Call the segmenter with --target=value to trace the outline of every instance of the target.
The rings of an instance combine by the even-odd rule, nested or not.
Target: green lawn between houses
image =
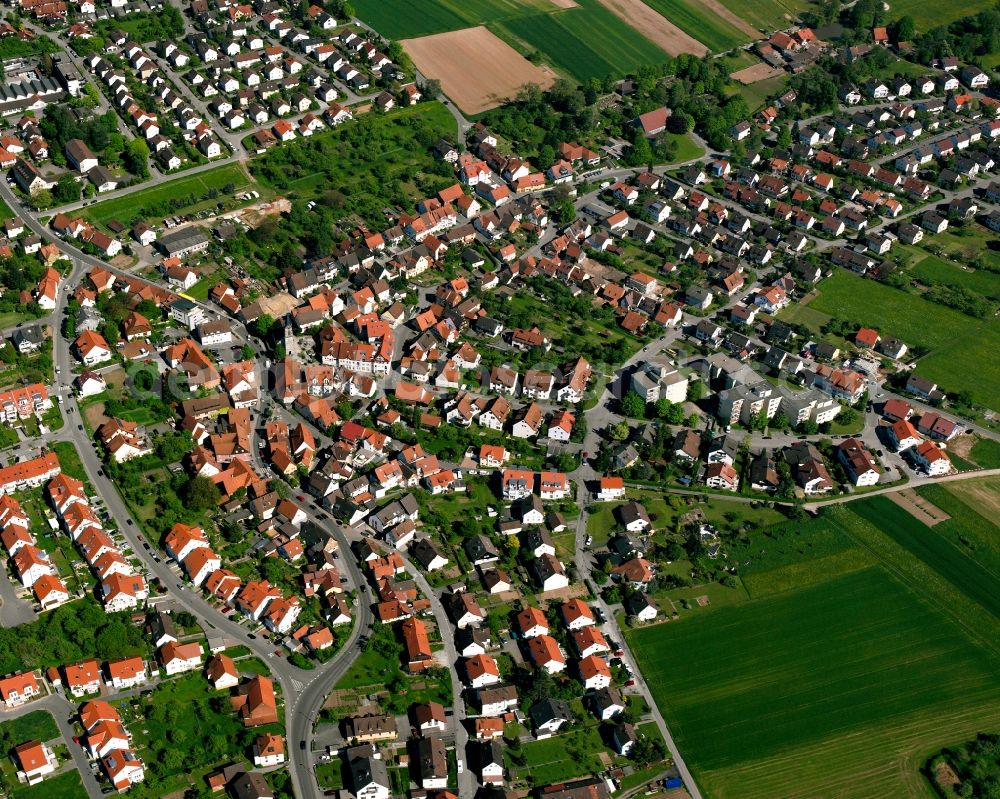
[[[882,497],[831,510],[801,525],[801,535],[762,530],[745,551],[731,553],[733,561],[755,551],[759,561],[742,575],[753,598],[700,613],[698,619],[639,628],[628,633],[634,653],[703,792],[719,799],[805,799],[809,797],[928,797],[933,794],[918,768],[929,754],[995,727],[1000,707],[998,620],[978,600],[992,603],[987,592],[964,585],[973,579],[982,590],[996,577],[979,563],[953,556],[955,547],[939,535],[942,524],[930,530]]]
[[[53,777],[44,779],[41,783],[32,786],[20,785],[12,790],[10,794],[10,799],[87,799],[88,794],[83,784],[79,773],[75,768]]]
[[[1000,411],[1000,359],[983,356],[1000,350],[1000,320],[996,317],[980,320],[928,301],[916,295],[838,269],[818,286],[816,297],[808,303],[808,309],[878,329],[883,336],[896,336],[911,346],[925,346],[930,352],[917,363],[917,372],[922,376],[934,380],[947,391],[969,390],[977,403]],[[782,318],[795,319],[796,314],[789,314]]]

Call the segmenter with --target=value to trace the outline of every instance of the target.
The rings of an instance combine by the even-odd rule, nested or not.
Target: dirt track
[[[951,518],[948,514],[918,495],[914,490],[907,490],[885,495],[892,501],[928,527],[932,527]]]
[[[405,40],[401,43],[418,68],[426,77],[439,80],[444,93],[465,113],[474,114],[496,107],[506,100],[514,97],[525,84],[535,84],[545,90],[555,82],[556,74],[550,69],[534,65],[483,26],[461,30]]]
[[[690,36],[640,0],[599,0],[604,6],[634,29],[641,32],[645,37],[672,56],[688,53],[700,56],[707,54],[709,50],[705,45]]]
[[[780,75],[784,74],[783,70],[777,69],[766,64],[760,63],[735,72],[731,73],[730,77],[739,82],[745,85],[749,85],[758,82]]]

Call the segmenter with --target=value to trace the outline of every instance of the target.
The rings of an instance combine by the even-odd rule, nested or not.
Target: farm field
[[[214,190],[222,194],[223,188],[231,185],[234,191],[239,191],[250,185],[252,181],[243,168],[236,164],[229,164],[186,177],[179,177],[161,185],[120,197],[100,202],[85,209],[82,216],[96,224],[105,224],[112,219],[127,224],[139,218],[156,221],[174,214],[187,212],[202,202],[207,191]],[[172,199],[190,197],[193,201],[183,208],[175,208],[168,204]]]
[[[952,494],[953,489],[974,491],[1000,506],[1000,480],[920,488],[921,495],[954,516],[931,530],[881,496],[828,510],[819,517],[767,527],[730,551],[730,560],[738,562],[749,599],[708,608],[697,618],[636,629],[627,634],[643,672],[705,794],[722,799],[849,797],[916,799],[932,795],[918,768],[929,754],[995,723],[1000,711],[999,652],[989,641],[995,619],[978,603],[994,601],[986,587],[996,579],[1000,531]]]
[[[391,38],[412,40],[434,34],[457,31],[484,25],[521,53],[539,52],[556,68],[577,80],[629,72],[644,64],[655,64],[665,60],[665,51],[705,53],[706,48],[683,33],[671,19],[664,19],[640,0],[577,0],[571,5],[550,0],[473,0],[467,3],[456,0],[428,0],[419,4],[401,0],[360,0],[356,9],[359,16],[382,34]],[[467,70],[460,75],[465,78],[477,72]],[[691,0],[668,0],[687,3]],[[501,72],[492,66],[490,72]]]
[[[870,280],[862,287],[859,281],[866,280],[843,270],[838,270],[819,285],[817,297],[808,303],[810,309],[876,328],[884,335],[894,335],[911,346],[924,346],[930,353],[918,362],[917,373],[939,383],[948,391],[969,390],[976,402],[1000,411],[1000,363],[995,359],[983,359],[982,352],[1000,351],[1000,320],[995,318],[980,320],[930,302],[910,293]],[[933,319],[935,324],[927,324],[927,319]]]
[[[764,31],[772,31],[787,28],[791,22],[795,20],[801,12],[810,8],[810,3],[805,0],[746,0],[720,0],[722,5],[754,27]]]
[[[554,66],[580,81],[595,77],[627,73],[644,64],[659,63],[665,61],[665,53],[596,0],[578,0],[577,7],[569,9],[508,19],[491,27],[501,38],[513,40],[544,54]]]
[[[556,75],[548,68],[536,66],[485,27],[479,27],[404,40],[402,44],[418,68],[426,77],[439,80],[444,93],[467,114],[478,114],[516,96],[523,86],[533,83],[542,89],[547,89],[556,81]]]
[[[939,528],[943,525],[951,525],[952,529],[965,527],[964,521],[954,518],[930,528],[887,498],[877,496],[852,505],[853,512],[872,523],[913,554],[969,598],[1000,618],[1000,576],[987,570],[966,551],[962,551],[945,536]]]
[[[385,36],[398,39],[411,38],[476,26],[534,13],[545,13],[557,9],[551,0],[471,0],[464,2],[457,0],[427,0],[417,4],[409,0],[359,0],[355,5],[357,15]]]
[[[628,636],[644,674],[704,792],[718,798],[764,799],[826,796],[923,797],[928,795],[917,765],[924,756],[994,720],[1000,706],[1000,688],[994,680],[999,659],[968,641],[945,617],[885,571],[869,567],[797,590],[707,613],[694,622],[667,624],[635,630]]]
[[[979,480],[970,480],[952,484],[924,486],[918,489],[918,494],[948,514],[951,518],[934,526],[934,532],[947,540],[1000,581],[1000,528],[991,519],[996,518],[1000,507],[1000,480],[991,477]]]
[[[704,44],[713,52],[725,51],[750,41],[752,37],[750,30],[744,29],[707,8],[707,4],[693,0],[646,0],[647,4],[686,33]],[[722,10],[726,10],[724,4]]]
[[[644,0],[600,0],[602,5],[667,53],[674,55],[685,53],[700,55],[707,53],[708,49],[697,37],[691,35],[667,17],[660,13]],[[705,0],[706,4],[711,0]]]

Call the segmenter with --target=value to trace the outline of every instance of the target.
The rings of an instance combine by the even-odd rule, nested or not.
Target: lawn
[[[714,14],[711,10],[703,8],[696,0],[645,0],[646,4],[679,28],[705,45],[714,52],[725,51],[746,43],[750,38],[732,24]]]
[[[15,746],[26,741],[34,740],[49,741],[59,737],[60,733],[53,717],[48,711],[38,710],[12,720],[4,722],[1,726]]]
[[[489,27],[502,38],[522,43],[529,48],[543,53],[554,66],[580,81],[595,77],[626,74],[635,71],[640,65],[664,63],[668,58],[663,51],[600,4],[599,0],[577,0],[577,7],[545,13],[529,15],[508,19]]]
[[[704,793],[719,799],[793,799],[807,797],[924,797],[928,792],[916,764],[935,750],[996,724],[1000,695],[996,675],[1000,659],[971,642],[949,619],[885,570],[868,567],[795,590],[703,614],[699,619],[636,629],[628,634],[634,652],[660,706]]]
[[[132,734],[135,747],[147,766],[146,785],[160,797],[198,783],[200,776],[212,767],[239,756],[248,749],[254,737],[265,731],[279,731],[270,727],[246,729],[229,706],[227,693],[214,691],[199,671],[160,683],[150,695],[137,700],[117,703],[123,722]]]
[[[699,145],[687,134],[680,134],[666,133],[663,134],[668,141],[674,142],[677,147],[672,163],[681,163],[697,159],[703,156],[705,152],[703,148]]]
[[[626,497],[641,503],[650,515],[655,530],[672,530],[676,518],[696,509],[701,510],[709,523],[720,525],[732,523],[737,525],[748,522],[761,526],[773,525],[786,519],[779,511],[765,507],[754,507],[748,504],[720,499],[709,499],[704,502],[693,502],[689,504],[680,496],[664,496],[662,492],[629,489]],[[595,546],[606,541],[617,530],[622,529],[614,510],[623,503],[608,502],[595,505],[596,510],[588,515],[586,531],[594,537]]]
[[[721,0],[722,4],[731,11],[752,25],[764,31],[771,31],[787,28],[790,23],[797,19],[800,13],[811,6],[806,0]]]
[[[218,191],[222,200],[222,189],[231,185],[236,192],[249,186],[252,182],[240,164],[228,164],[197,174],[177,177],[166,182],[135,193],[101,202],[87,208],[83,213],[84,217],[97,224],[105,224],[112,219],[127,224],[141,217],[154,223],[168,216],[184,213],[204,201],[207,192]],[[176,208],[172,202],[180,198],[187,198],[192,201]]]
[[[991,0],[962,0],[958,2],[942,4],[930,3],[925,0],[895,0],[892,4],[891,15],[894,20],[906,15],[913,17],[918,32],[925,32],[933,28],[946,25],[962,17],[974,15],[978,12],[993,8],[996,4]]]
[[[946,391],[969,390],[977,403],[1000,411],[1000,360],[983,357],[983,353],[1000,351],[1000,319],[980,320],[938,305],[901,290],[853,275],[845,270],[838,270],[820,285],[818,296],[809,303],[809,308],[842,319],[878,329],[883,336],[891,335],[901,339],[911,347],[920,346],[927,348],[931,353],[918,362],[917,371],[921,376],[937,381]]]
[[[7,203],[0,199],[0,222],[14,217],[14,213]]]
[[[87,799],[88,794],[84,787],[79,773],[75,768],[54,777],[44,779],[41,783],[31,786],[17,786],[11,793],[11,799]]]
[[[70,442],[54,442],[50,445],[52,450],[59,458],[61,470],[68,475],[81,481],[88,482],[87,476],[79,455],[74,444]]]

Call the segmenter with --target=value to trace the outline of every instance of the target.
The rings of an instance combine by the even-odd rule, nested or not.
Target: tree
[[[219,488],[207,478],[202,476],[195,476],[186,483],[182,490],[182,497],[185,501],[186,507],[196,512],[202,512],[210,509],[217,508],[222,498]]]
[[[634,167],[647,165],[651,163],[653,159],[653,155],[652,148],[642,129],[638,128],[635,133],[632,144],[626,157],[626,161],[629,165]]]
[[[629,425],[623,421],[611,427],[609,433],[610,439],[617,441],[623,441],[627,439],[630,433]]]
[[[71,173],[68,172],[60,177],[53,192],[54,199],[60,204],[72,202],[76,201],[80,199],[80,186]]]
[[[642,417],[645,413],[646,403],[644,398],[635,391],[629,391],[622,400],[622,410],[625,415],[632,417]]]
[[[441,84],[440,80],[434,79],[428,79],[430,80],[425,80],[421,87],[422,93],[426,99],[431,100],[437,99],[441,94]]]
[[[899,19],[894,26],[894,34],[896,42],[903,41],[912,41],[916,31],[914,19],[911,16],[907,15]]]
[[[149,176],[148,160],[149,156],[149,147],[143,139],[136,138],[129,141],[126,145],[123,155],[124,162],[126,169],[134,175],[141,179],[147,179]]]
[[[268,314],[263,314],[255,320],[255,329],[259,338],[266,338],[274,324],[274,320],[272,316]]]

